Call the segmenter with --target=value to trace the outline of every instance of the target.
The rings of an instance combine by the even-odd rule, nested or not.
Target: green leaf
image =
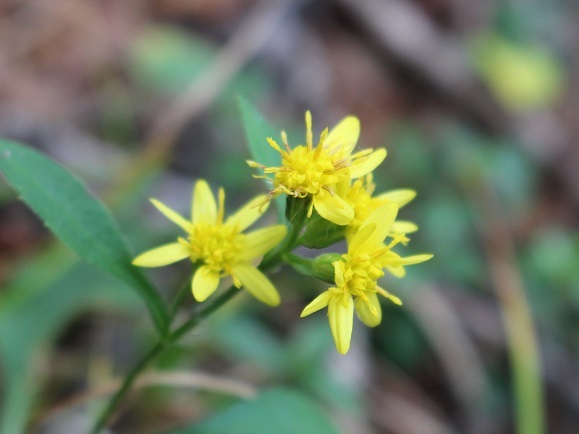
[[[124,285],[96,268],[77,261],[72,252],[59,245],[29,263],[10,284],[4,287],[0,301],[0,355],[3,383],[0,412],[0,434],[25,433],[25,427],[34,398],[38,395],[40,375],[38,363],[39,348],[46,346],[70,320],[83,309],[106,306],[125,311],[135,309],[136,294],[125,290]],[[36,279],[43,275],[50,278],[54,268],[59,270],[60,276],[49,285],[28,287],[31,282],[31,276]]]
[[[214,322],[209,333],[211,342],[216,349],[239,361],[244,361],[273,373],[280,373],[285,367],[283,345],[277,336],[261,322],[249,313],[240,313],[226,319]]]
[[[17,143],[0,139],[0,171],[25,202],[35,211],[56,236],[78,254],[81,258],[111,274],[135,289],[145,302],[159,331],[164,334],[168,325],[168,317],[163,300],[139,269],[131,265],[132,256],[112,215],[104,205],[87,191],[83,183],[59,165],[37,152]]]
[[[129,72],[137,83],[147,89],[163,93],[176,94],[182,91],[205,70],[217,52],[216,48],[207,43],[205,39],[199,38],[175,26],[161,25],[159,26],[148,26],[135,38],[128,57]]]
[[[273,128],[264,118],[259,111],[244,98],[239,95],[238,103],[241,114],[249,150],[252,157],[255,161],[266,166],[279,166],[281,162],[280,154],[267,143],[267,137],[275,137],[277,134]],[[279,220],[283,221],[285,210],[285,197],[280,195],[274,199],[278,212]]]
[[[204,422],[199,423],[192,427],[173,432],[172,434],[225,434],[229,433],[244,434],[266,433],[287,434],[304,433],[327,434],[335,434],[340,433],[326,416],[311,399],[295,391],[280,388],[270,390],[261,394],[255,399],[236,404],[217,415]]]

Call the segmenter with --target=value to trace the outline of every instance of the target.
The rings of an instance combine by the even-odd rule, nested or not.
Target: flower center
[[[232,267],[238,260],[240,254],[244,248],[246,235],[241,233],[236,225],[226,224],[221,225],[197,224],[192,228],[189,239],[191,251],[191,258],[194,262],[200,260],[214,271],[219,272],[226,272],[223,274],[231,274]]]
[[[347,254],[343,256],[345,260],[344,284],[341,288],[344,292],[348,292],[355,297],[359,296],[364,297],[366,292],[372,292],[376,290],[377,284],[377,280],[384,275],[380,262],[376,258],[366,255],[351,256]]]
[[[331,186],[336,184],[339,180],[334,163],[334,158],[328,155],[320,149],[309,149],[304,146],[298,146],[294,149],[283,156],[282,163],[283,168],[275,173],[274,185],[299,197],[304,197],[308,194],[316,195],[322,190],[323,186]]]

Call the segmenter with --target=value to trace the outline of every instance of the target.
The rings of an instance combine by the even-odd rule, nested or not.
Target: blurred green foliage
[[[530,160],[514,138],[487,137],[470,126],[443,119],[434,131],[419,126],[414,119],[401,119],[383,136],[390,155],[375,176],[378,193],[393,188],[415,188],[418,198],[401,211],[400,217],[417,222],[421,230],[412,236],[413,252],[434,251],[435,259],[412,271],[405,281],[385,280],[401,298],[418,282],[436,282],[469,295],[474,300],[491,300],[488,265],[472,205],[477,199],[468,188],[471,168],[478,167],[498,197],[514,236],[520,270],[542,339],[559,343],[575,360],[579,360],[579,239],[576,228],[562,221],[551,209],[550,186],[545,187],[543,169]],[[135,294],[100,271],[80,263],[63,247],[51,247],[34,258],[25,258],[0,295],[0,348],[3,385],[1,434],[22,432],[42,386],[34,358],[51,344],[73,318],[89,310],[116,311],[139,318],[145,314]],[[215,354],[260,371],[266,383],[284,383],[313,396],[326,407],[361,415],[364,405],[362,387],[346,384],[329,368],[334,352],[325,317],[297,320],[281,333],[272,330],[272,324],[249,304],[215,319],[196,338],[194,351],[184,345],[167,354],[158,364],[165,368],[202,362],[205,354]],[[557,11],[536,0],[531,8],[521,2],[504,2],[497,15],[496,27],[478,35],[470,48],[476,70],[503,106],[517,113],[553,106],[566,86],[566,74],[558,53],[547,44],[553,37],[544,29]],[[104,138],[128,144],[140,136],[136,120],[155,108],[159,98],[168,100],[178,95],[214,61],[218,49],[203,36],[166,26],[151,26],[136,41],[124,66],[130,85],[126,97],[111,83],[101,127]],[[244,160],[249,157],[244,132],[254,146],[260,140],[254,131],[243,131],[237,104],[241,104],[246,125],[254,121],[256,129],[265,128],[266,121],[254,118],[234,96],[241,93],[252,100],[263,100],[275,90],[275,79],[256,66],[242,70],[224,90],[200,123],[206,135],[184,135],[188,158],[203,161],[197,176],[211,175],[213,186],[223,185],[234,201],[245,202],[254,192],[267,190],[259,181],[253,180]],[[424,373],[434,355],[420,326],[404,307],[384,306],[384,321],[371,332],[370,346],[377,359],[391,361],[410,375]],[[139,178],[115,209],[120,225],[132,245],[143,248],[173,235],[172,228],[155,224],[154,213],[145,201],[150,189],[174,174],[158,166],[145,177]],[[308,422],[319,424],[321,432],[333,432],[308,399],[283,390],[272,391],[246,403],[233,404],[226,413],[181,433],[213,432],[233,423],[255,433],[262,426],[248,425],[272,405],[292,408]],[[490,415],[499,419],[509,419],[509,376],[500,354],[485,358]],[[279,289],[300,306],[318,288],[308,278],[296,277]],[[172,267],[172,274],[150,272],[153,281],[183,281],[188,270]],[[278,422],[301,433],[300,417],[287,420],[282,417]],[[0,185],[0,202],[11,200],[13,195]],[[289,138],[295,144],[303,140],[288,124]],[[266,135],[279,136],[278,127],[267,127]],[[176,193],[176,201],[185,201],[190,191]],[[259,158],[253,145],[255,160],[267,163],[267,157]],[[213,402],[217,410],[232,404]],[[302,131],[301,113],[295,130]],[[103,177],[115,178],[102,167]]]

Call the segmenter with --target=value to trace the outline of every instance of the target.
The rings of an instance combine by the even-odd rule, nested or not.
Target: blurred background
[[[355,323],[352,348],[346,357],[336,354],[324,313],[298,319],[302,308],[327,286],[284,268],[272,278],[284,298],[281,307],[269,310],[244,294],[160,359],[158,369],[197,374],[214,386],[167,387],[162,378],[150,381],[160,387],[140,389],[118,414],[113,429],[120,433],[156,433],[202,420],[257,390],[284,384],[309,394],[345,433],[514,433],[576,433],[579,425],[579,243],[579,3],[569,0],[311,0],[278,1],[232,0],[124,0],[3,0],[0,4],[0,135],[35,147],[72,170],[111,207],[136,253],[175,238],[176,228],[156,212],[146,199],[152,196],[185,213],[189,208],[192,181],[200,177],[225,188],[230,211],[266,188],[244,163],[249,158],[237,103],[238,94],[257,106],[276,129],[287,129],[292,144],[303,143],[303,111],[312,110],[315,134],[351,113],[363,124],[359,146],[385,146],[390,154],[375,174],[378,192],[396,188],[415,188],[419,197],[399,213],[421,227],[401,254],[433,252],[432,261],[409,268],[406,279],[384,278],[384,286],[404,300],[402,308],[385,303],[383,324],[372,330]],[[3,432],[70,432],[85,423],[113,380],[123,375],[150,346],[154,332],[140,300],[129,289],[82,262],[56,240],[4,182],[0,181],[0,383]],[[146,272],[169,297],[191,272],[185,263]],[[230,382],[230,390],[212,390],[219,378]],[[191,299],[182,311],[185,319],[195,306]]]

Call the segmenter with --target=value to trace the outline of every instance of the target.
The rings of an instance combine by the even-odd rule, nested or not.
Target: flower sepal
[[[314,259],[313,264],[313,269],[312,269],[314,277],[330,284],[334,284],[335,280],[335,270],[334,263],[343,259],[341,254],[335,253],[329,253],[320,255]]]
[[[323,254],[313,259],[306,258],[292,253],[288,253],[284,256],[284,260],[297,271],[302,274],[316,278],[325,282],[333,284],[335,279],[335,271],[333,263],[342,260],[342,256],[340,254],[334,253]]]
[[[284,261],[292,267],[293,269],[301,274],[308,276],[313,276],[314,274],[313,270],[314,266],[314,260],[307,258],[291,253],[286,253],[283,257]]]
[[[313,249],[320,249],[328,247],[342,241],[345,237],[345,227],[335,224],[330,221],[323,218],[315,211],[314,214],[310,219],[304,232],[300,238],[300,244],[305,247]]]
[[[286,201],[285,217],[290,224],[294,224],[298,222],[303,222],[308,216],[309,209],[311,208],[311,198],[309,197],[302,198],[302,197],[287,196]]]

